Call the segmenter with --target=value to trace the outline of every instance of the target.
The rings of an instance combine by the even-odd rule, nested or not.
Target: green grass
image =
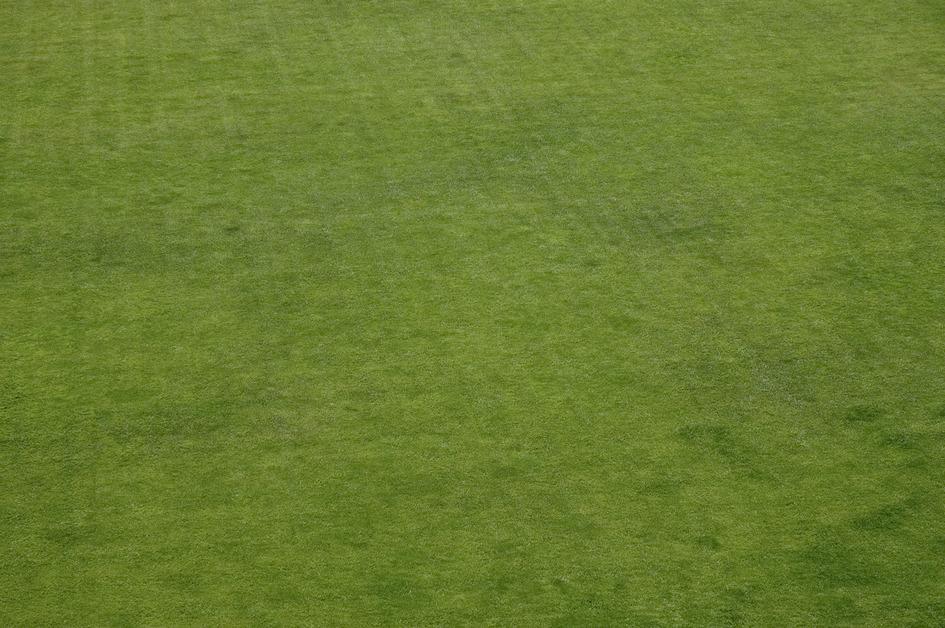
[[[940,1],[391,1],[120,2],[11,0],[0,4],[0,619],[3,625],[493,624],[498,625],[943,625],[945,613],[945,8]]]

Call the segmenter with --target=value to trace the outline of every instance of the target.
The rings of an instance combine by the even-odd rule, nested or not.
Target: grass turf
[[[934,625],[945,618],[945,8],[937,1],[411,2],[97,2],[0,3],[0,559],[0,618],[3,624],[333,624]]]

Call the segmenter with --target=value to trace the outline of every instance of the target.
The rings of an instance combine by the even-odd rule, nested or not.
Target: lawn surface
[[[0,3],[0,623],[7,625],[493,624],[498,625],[943,625],[945,610],[945,6],[939,1],[359,1],[128,2],[12,0]]]

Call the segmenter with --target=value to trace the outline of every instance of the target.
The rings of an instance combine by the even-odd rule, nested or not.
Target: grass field
[[[550,625],[943,626],[945,622],[945,7],[939,0],[869,1],[260,1],[136,2],[8,0],[0,12],[0,625]]]

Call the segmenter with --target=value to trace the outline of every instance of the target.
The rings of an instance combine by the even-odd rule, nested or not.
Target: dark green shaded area
[[[6,625],[369,625],[939,625],[945,615],[945,13],[938,2],[421,2],[8,2],[0,7],[0,620]]]

